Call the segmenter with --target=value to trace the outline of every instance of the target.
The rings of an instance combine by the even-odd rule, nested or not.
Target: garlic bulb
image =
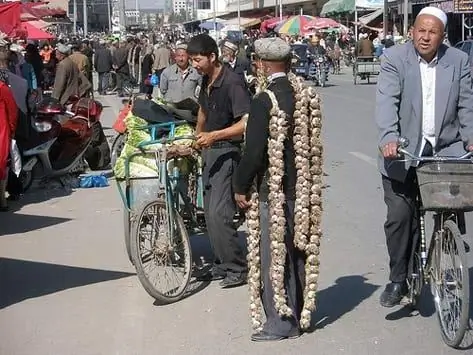
[[[304,302],[299,326],[303,329],[309,328],[312,313],[315,309],[319,275],[322,204],[323,150],[321,138],[321,128],[322,120],[320,96],[313,87],[307,87],[301,79],[292,74],[287,74],[293,88],[295,100],[293,143],[296,155],[295,160],[297,174],[294,216],[294,246],[306,254],[304,297]],[[286,201],[282,185],[284,173],[283,151],[288,131],[287,114],[280,109],[274,93],[266,89],[267,82],[262,77],[258,85],[258,92],[266,92],[272,103],[271,116],[269,124],[268,155],[269,166],[268,171],[269,233],[270,237],[271,261],[269,272],[274,293],[274,305],[280,316],[290,316],[294,311],[288,306],[284,278],[287,251],[285,242],[286,222],[284,207]],[[253,192],[251,207],[247,212],[248,228],[248,245],[250,308],[253,327],[258,330],[262,328],[263,310],[260,296],[261,288],[259,203],[257,194]]]

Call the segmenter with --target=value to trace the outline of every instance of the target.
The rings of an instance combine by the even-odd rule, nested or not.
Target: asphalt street
[[[0,355],[168,355],[313,354],[328,355],[341,354],[360,355],[457,354],[443,344],[430,293],[426,292],[419,315],[411,314],[400,308],[384,309],[377,303],[387,278],[387,257],[383,227],[385,212],[379,176],[376,167],[376,131],[374,123],[374,106],[375,84],[354,86],[351,75],[330,76],[330,86],[320,89],[323,99],[326,188],[324,192],[324,234],[318,308],[314,315],[315,331],[295,340],[266,344],[251,343],[247,287],[221,291],[216,283],[195,285],[193,294],[178,303],[166,306],[157,306],[141,286],[125,254],[123,239],[122,204],[112,179],[109,188],[68,190],[62,189],[46,189],[30,193],[21,201],[12,205],[12,211],[0,215]],[[119,108],[119,99],[107,97],[102,100],[106,107],[103,119],[104,125],[110,129]],[[193,237],[195,255],[208,254],[209,247],[206,237]],[[473,354],[473,336],[468,333],[463,354]]]

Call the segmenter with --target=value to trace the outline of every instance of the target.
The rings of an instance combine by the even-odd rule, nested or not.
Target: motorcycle
[[[51,98],[45,98],[37,105],[32,120],[33,130],[35,137],[32,138],[30,145],[23,153],[24,164],[22,174],[23,191],[27,190],[34,180],[37,172],[41,171],[43,177],[59,177],[71,173],[82,171],[85,165],[85,156],[91,153],[89,149],[96,133],[103,133],[100,123],[100,118],[103,108],[101,103],[89,98],[71,97],[69,101],[72,106],[69,112],[64,105]]]
[[[326,60],[325,56],[321,55],[317,56],[313,56],[311,62],[309,70],[309,74],[308,79],[314,81],[315,85],[318,85],[322,87],[325,87],[327,79],[329,67],[326,64]]]
[[[355,47],[351,46],[348,50],[348,48],[343,50],[342,55],[342,57],[346,67],[353,66],[356,60],[355,55]]]

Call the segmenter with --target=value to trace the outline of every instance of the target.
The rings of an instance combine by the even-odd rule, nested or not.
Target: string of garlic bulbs
[[[322,145],[320,136],[322,119],[320,107],[320,98],[313,88],[306,88],[301,79],[290,73],[288,77],[294,89],[296,104],[294,115],[294,129],[293,140],[296,156],[297,179],[294,218],[294,245],[306,254],[306,275],[304,291],[304,302],[299,326],[304,330],[310,326],[311,315],[315,308],[315,297],[318,285],[322,206],[321,192],[322,188]],[[268,155],[269,162],[268,171],[269,228],[271,255],[270,276],[274,294],[274,305],[280,316],[292,316],[292,309],[288,307],[284,279],[287,252],[285,242],[286,220],[284,211],[285,197],[282,184],[284,173],[284,161],[283,157],[284,143],[287,138],[288,129],[287,114],[280,109],[274,93],[266,89],[267,82],[265,77],[259,77],[257,92],[266,92],[271,100],[272,104],[271,116],[269,124]],[[261,288],[259,200],[257,193],[252,193],[251,206],[247,213],[249,233],[248,238],[248,249],[250,308],[253,328],[260,330],[262,326],[262,305],[260,296]]]

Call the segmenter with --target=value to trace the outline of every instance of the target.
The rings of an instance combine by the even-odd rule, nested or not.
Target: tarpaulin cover
[[[21,15],[21,5],[18,1],[18,3],[6,3],[0,4],[0,31],[4,33],[8,36],[13,38],[19,36],[22,31],[21,24],[20,13]]]
[[[27,39],[32,40],[42,40],[53,39],[54,37],[53,35],[38,28],[28,22],[25,22],[24,25],[27,32]]]

